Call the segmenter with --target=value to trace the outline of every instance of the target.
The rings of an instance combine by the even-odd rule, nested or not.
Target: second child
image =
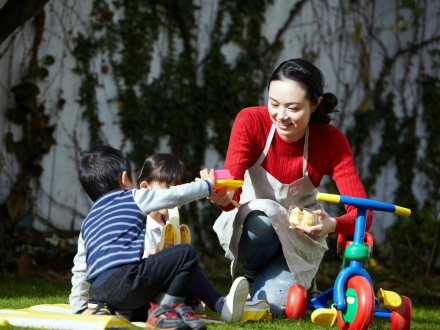
[[[244,277],[238,277],[234,282],[229,293],[226,297],[215,288],[204,273],[200,265],[198,265],[192,282],[190,288],[191,293],[208,305],[210,309],[221,314],[222,319],[226,322],[231,323],[241,322],[244,307],[250,286]],[[142,189],[149,189],[152,191],[159,189],[168,189],[175,186],[187,183],[187,173],[183,161],[175,155],[167,153],[155,153],[146,159],[140,172],[137,184]],[[168,220],[168,208],[150,213],[147,217],[147,221],[145,237],[145,246],[144,259],[159,252],[159,247],[162,231]],[[165,242],[165,247],[172,246],[174,242]],[[257,302],[248,302],[254,306]],[[267,301],[264,308],[269,308]]]

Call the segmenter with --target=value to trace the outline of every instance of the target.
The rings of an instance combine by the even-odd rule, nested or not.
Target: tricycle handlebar
[[[412,210],[398,206],[366,199],[351,197],[336,195],[332,194],[318,193],[316,198],[318,201],[322,201],[334,203],[338,203],[350,205],[358,208],[389,212],[392,213],[404,216],[410,216]]]

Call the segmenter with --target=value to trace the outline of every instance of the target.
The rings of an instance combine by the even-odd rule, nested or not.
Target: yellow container
[[[214,189],[218,191],[225,187],[227,187],[227,191],[231,191],[235,190],[239,188],[243,185],[244,182],[240,180],[218,180],[216,181],[215,182]]]

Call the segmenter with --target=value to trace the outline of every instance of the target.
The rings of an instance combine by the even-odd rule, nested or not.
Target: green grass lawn
[[[34,277],[14,277],[0,277],[0,309],[17,309],[24,308],[39,304],[51,304],[62,303],[67,304],[70,291],[70,281],[54,281],[50,282]],[[313,325],[310,320],[310,313],[307,313],[305,320],[299,322],[280,319],[271,321],[249,322],[242,324],[232,325],[228,324],[218,325],[210,325],[208,329],[297,329],[317,329],[322,328]],[[425,330],[440,329],[440,306],[432,306],[417,304],[413,304],[412,323],[411,329],[421,329]],[[381,330],[389,329],[389,320],[381,319],[374,319],[370,329]],[[217,281],[215,283],[221,292],[227,293],[229,284],[229,281]],[[17,327],[5,326],[0,329],[22,329]],[[332,329],[338,329],[337,325],[334,325]]]

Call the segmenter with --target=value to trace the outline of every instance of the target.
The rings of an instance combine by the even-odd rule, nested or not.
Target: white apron
[[[214,224],[214,230],[218,236],[226,257],[232,260],[231,267],[231,275],[233,276],[237,261],[238,245],[242,232],[243,221],[252,210],[261,210],[271,219],[272,225],[279,237],[287,264],[297,283],[308,289],[318,269],[323,256],[328,249],[325,237],[315,241],[308,236],[298,231],[289,228],[287,208],[291,205],[309,208],[315,210],[319,209],[323,210],[322,206],[316,201],[316,195],[318,191],[310,180],[307,167],[308,163],[308,146],[309,126],[306,130],[303,157],[303,177],[290,184],[282,184],[264,169],[261,165],[267,154],[275,132],[275,125],[272,125],[264,150],[256,163],[245,172],[243,190],[240,200],[240,208],[227,212],[223,212]]]

